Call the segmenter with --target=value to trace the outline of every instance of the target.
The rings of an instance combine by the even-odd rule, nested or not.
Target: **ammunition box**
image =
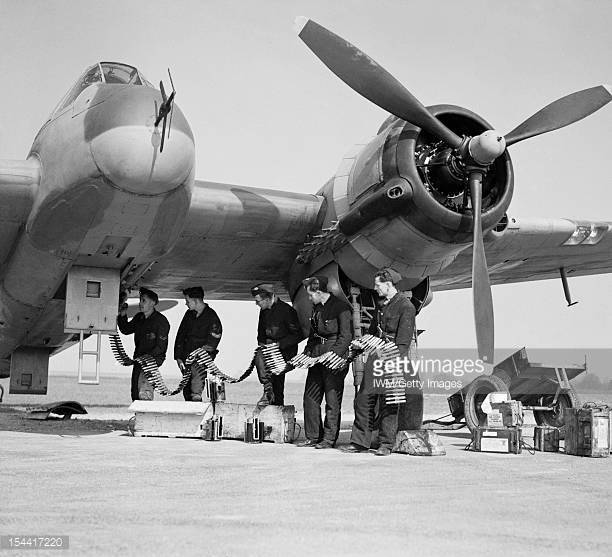
[[[520,428],[497,429],[477,428],[472,433],[472,447],[474,451],[483,452],[510,453],[515,454],[520,454],[522,449],[521,444],[522,437]]]
[[[538,451],[547,452],[559,452],[559,445],[560,433],[558,428],[543,426],[536,426],[534,429],[534,449]]]
[[[581,408],[564,408],[564,420],[566,425],[565,442],[565,453],[571,455],[594,457],[609,457],[610,451],[610,409],[606,407],[585,407]]]

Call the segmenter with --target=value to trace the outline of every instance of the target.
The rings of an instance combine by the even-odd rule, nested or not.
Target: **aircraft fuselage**
[[[74,101],[56,111],[38,133],[28,157],[29,161],[39,161],[41,181],[31,194],[31,209],[24,229],[3,265],[0,287],[0,324],[10,324],[0,337],[0,369],[6,369],[12,351],[19,346],[61,346],[66,340],[62,325],[64,308],[62,285],[72,265],[121,269],[125,275],[143,272],[142,267],[167,253],[178,237],[189,207],[194,179],[194,144],[191,130],[179,107],[174,107],[170,139],[166,138],[163,152],[159,150],[161,128],[153,125],[163,97],[152,87],[112,83],[96,83],[83,89]]]

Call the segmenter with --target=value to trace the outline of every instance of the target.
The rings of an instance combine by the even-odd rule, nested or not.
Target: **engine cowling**
[[[329,200],[325,222],[330,226],[337,220],[336,237],[327,246],[346,275],[357,284],[370,287],[375,271],[385,266],[394,266],[406,279],[402,286],[407,289],[451,263],[457,254],[472,243],[473,221],[468,184],[468,172],[459,157],[444,143],[411,124],[392,116],[384,122],[375,138],[347,154],[334,178],[320,192]],[[483,184],[482,220],[483,234],[492,229],[502,220],[511,200],[513,191],[513,172],[509,154],[505,151],[490,167]],[[492,127],[483,119],[467,109],[450,105],[438,105],[428,109],[442,122],[459,135],[475,136]],[[303,259],[308,268],[305,272],[313,274],[325,261],[316,262],[316,252],[314,257]]]

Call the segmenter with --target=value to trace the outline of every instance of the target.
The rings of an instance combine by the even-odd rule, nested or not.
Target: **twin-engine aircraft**
[[[24,392],[37,392],[37,381],[46,381],[49,356],[94,332],[114,333],[118,294],[145,285],[167,298],[180,298],[182,288],[202,283],[210,299],[248,299],[250,285],[271,281],[290,296],[306,324],[311,310],[299,283],[312,274],[327,274],[334,291],[364,311],[372,302],[370,289],[375,271],[389,265],[402,273],[402,290],[411,290],[418,309],[430,298],[431,291],[472,287],[479,355],[491,363],[495,343],[490,285],[561,277],[570,303],[566,277],[612,272],[612,223],[520,218],[507,214],[513,192],[513,169],[508,148],[520,141],[569,125],[600,109],[612,99],[609,87],[597,86],[556,100],[503,136],[478,115],[457,105],[425,106],[383,68],[356,47],[309,19],[297,18],[297,34],[316,56],[351,88],[390,113],[370,143],[355,146],[342,160],[337,173],[315,194],[308,195],[195,180],[194,139],[189,124],[171,94],[153,87],[134,66],[103,61],[87,69],[65,96],[38,133],[26,161],[0,161],[0,377],[12,376]],[[361,314],[355,311],[356,327]]]

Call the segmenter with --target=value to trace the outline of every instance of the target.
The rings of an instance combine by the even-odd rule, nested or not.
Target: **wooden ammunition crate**
[[[213,405],[209,402],[153,401],[134,401],[129,409],[135,413],[134,436],[176,437],[201,438],[204,421],[213,417]],[[216,402],[214,415],[223,417],[223,439],[244,439],[244,425],[247,418],[258,417],[265,425],[265,440],[280,443],[293,442],[295,431],[295,406],[267,406],[260,409],[252,404],[242,404],[223,402]]]
[[[565,453],[571,455],[595,457],[610,457],[610,409],[606,407],[590,407],[588,408],[564,408],[564,420],[566,425],[565,444]]]
[[[260,408],[253,404],[242,404],[223,402],[217,402],[215,410],[215,415],[223,417],[223,438],[237,439],[244,440],[245,421],[249,418],[258,417],[260,422],[264,422],[264,441],[273,441],[277,443],[290,443],[294,440],[295,430],[295,406],[277,406],[271,405]]]
[[[523,425],[523,416],[524,414],[522,402],[515,400],[496,403],[492,403],[491,406],[493,410],[497,410],[501,414],[504,427],[519,427]]]
[[[560,433],[558,428],[545,426],[536,426],[534,429],[534,449],[538,451],[547,452],[559,452],[559,447]]]
[[[133,402],[129,409],[135,413],[134,436],[175,437],[202,438],[201,426],[205,420],[213,416],[212,404],[208,402],[156,401],[146,401],[138,400]]]
[[[520,454],[522,450],[521,442],[522,438],[520,428],[495,429],[477,428],[472,433],[472,450],[480,452],[490,452],[505,453]]]

